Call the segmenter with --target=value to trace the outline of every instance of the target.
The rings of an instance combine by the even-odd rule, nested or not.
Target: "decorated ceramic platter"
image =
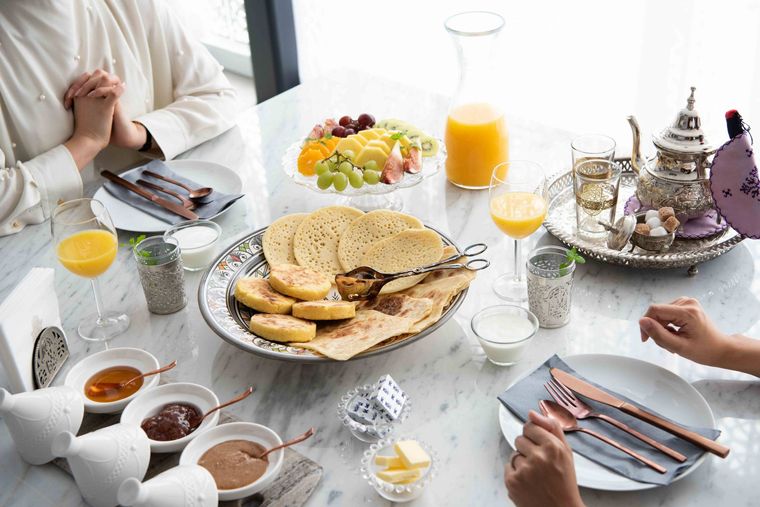
[[[242,277],[266,278],[269,274],[270,269],[263,252],[262,239],[267,228],[265,227],[238,241],[221,254],[204,275],[199,286],[198,299],[201,312],[208,325],[223,339],[241,349],[263,357],[289,361],[314,363],[331,362],[335,360],[303,348],[267,340],[249,331],[248,323],[255,312],[237,301],[234,296],[236,282]],[[388,352],[412,343],[433,333],[455,314],[468,293],[466,288],[454,296],[437,321],[419,333],[403,335],[389,339],[351,358],[352,359],[364,358]],[[453,241],[439,231],[429,226],[425,227],[439,234],[444,246],[456,246]],[[333,286],[326,299],[340,300],[340,296]]]
[[[564,172],[550,179],[548,186],[549,207],[544,225],[551,234],[570,247],[575,247],[583,256],[603,262],[635,268],[653,269],[690,268],[690,274],[697,274],[697,264],[711,260],[729,251],[744,238],[729,226],[715,234],[698,239],[676,238],[667,252],[659,253],[643,250],[637,247],[632,250],[630,244],[620,251],[608,248],[606,244],[606,237],[590,239],[578,235],[576,221],[572,172]],[[624,206],[635,193],[637,178],[628,160],[617,160],[623,167],[620,184],[616,218],[623,216]]]

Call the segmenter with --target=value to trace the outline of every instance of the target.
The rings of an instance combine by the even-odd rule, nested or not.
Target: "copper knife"
[[[198,220],[198,215],[180,205],[159,197],[158,196],[107,170],[103,170],[100,174],[112,182],[123,187],[160,206],[178,215],[190,220]]]
[[[612,395],[560,369],[552,368],[550,371],[552,376],[574,392],[596,401],[616,408],[626,413],[679,437],[724,459],[729,453],[730,449],[706,437],[675,424],[636,406],[619,399]]]

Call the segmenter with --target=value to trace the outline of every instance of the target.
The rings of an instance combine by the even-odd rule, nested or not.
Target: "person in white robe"
[[[26,225],[44,222],[58,203],[83,196],[83,185],[98,178],[101,169],[119,171],[146,156],[170,159],[234,126],[237,111],[235,93],[218,64],[202,44],[187,33],[161,0],[3,0],[0,4],[0,198],[0,236],[18,232]]]

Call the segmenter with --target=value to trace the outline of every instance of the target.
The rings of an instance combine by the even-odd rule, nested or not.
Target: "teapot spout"
[[[631,165],[634,172],[638,175],[640,170],[640,166],[642,158],[640,151],[640,142],[641,140],[639,124],[634,116],[632,115],[626,117],[632,131],[632,144]]]

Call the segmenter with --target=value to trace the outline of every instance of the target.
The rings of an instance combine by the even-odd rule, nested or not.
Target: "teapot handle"
[[[640,149],[640,128],[636,119],[632,114],[626,118],[632,130],[633,141],[632,145],[631,164],[633,170],[638,177],[640,170],[640,164],[642,160]]]

